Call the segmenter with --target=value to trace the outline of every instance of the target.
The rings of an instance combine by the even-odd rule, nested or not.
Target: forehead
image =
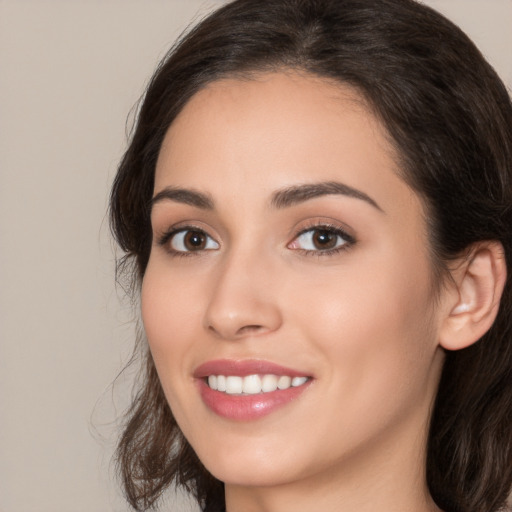
[[[173,151],[179,150],[184,138],[204,136],[203,145],[213,140],[214,131],[217,139],[237,133],[228,143],[230,147],[245,142],[250,142],[255,146],[260,143],[270,147],[286,140],[290,144],[302,136],[309,140],[314,131],[316,144],[323,138],[327,144],[334,134],[332,129],[340,129],[339,121],[350,116],[351,132],[374,132],[378,137],[372,137],[375,142],[384,140],[382,127],[373,115],[360,94],[352,87],[308,74],[290,71],[286,72],[257,74],[245,79],[230,78],[214,81],[193,95],[171,125],[161,149],[164,154],[171,144]],[[391,151],[385,143],[382,148]],[[339,135],[346,137],[347,133]]]
[[[224,196],[228,193],[247,195],[248,189],[268,196],[273,190],[295,184],[322,181],[342,181],[348,185],[380,197],[384,203],[409,202],[414,194],[399,176],[396,155],[388,140],[387,132],[368,107],[360,94],[352,87],[313,76],[294,72],[261,74],[251,79],[224,79],[212,83],[194,95],[171,125],[163,142],[156,169],[155,193],[170,184],[208,190],[213,195]]]

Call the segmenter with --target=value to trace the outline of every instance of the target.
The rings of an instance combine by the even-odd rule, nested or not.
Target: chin
[[[204,450],[198,450],[197,454],[206,468],[215,478],[229,485],[263,487],[276,485],[291,480],[300,479],[299,470],[300,464],[295,456],[293,463],[287,460],[286,455],[280,450],[270,449],[259,442],[252,447],[248,446],[242,449],[211,450],[211,445]]]
[[[211,466],[207,466],[208,471],[217,479],[228,485],[244,487],[268,487],[286,483],[286,481],[296,480],[289,469],[281,468],[266,464],[263,466],[255,464],[243,464],[241,465],[229,463],[221,464],[215,463]]]

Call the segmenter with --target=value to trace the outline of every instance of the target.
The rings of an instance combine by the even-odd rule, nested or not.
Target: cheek
[[[431,361],[436,348],[434,323],[431,312],[433,299],[430,289],[430,277],[426,261],[406,259],[400,262],[394,258],[386,265],[353,265],[345,272],[340,272],[336,279],[324,280],[325,284],[310,295],[294,302],[297,308],[296,320],[311,341],[323,355],[325,365],[332,373],[332,385],[349,400],[356,403],[369,405],[377,397],[393,396],[401,392],[420,393],[429,377]]]
[[[198,323],[199,303],[198,298],[190,282],[182,282],[164,266],[150,265],[146,271],[141,290],[141,311],[144,329],[149,346],[163,390],[175,418],[185,431],[189,431],[194,421],[194,416],[188,412],[192,404],[197,408],[199,398],[193,393],[195,386],[189,386],[193,381],[190,371],[192,361],[198,350],[197,327]]]
[[[170,365],[174,361],[178,362],[177,356],[190,349],[189,344],[193,337],[192,327],[198,324],[197,317],[200,301],[192,286],[187,286],[174,276],[158,265],[150,263],[146,271],[141,290],[141,312],[145,333],[157,368],[161,373],[161,367]]]
[[[300,277],[293,279],[298,285],[289,287],[288,300],[300,313],[297,318],[302,318],[319,332],[321,338],[328,339],[332,337],[343,340],[346,334],[367,333],[373,332],[374,336],[360,336],[369,344],[377,343],[377,338],[385,337],[391,330],[417,331],[428,313],[433,299],[427,262],[418,257],[398,259],[391,254],[387,258],[363,259],[353,258],[348,265],[326,272],[306,272]]]

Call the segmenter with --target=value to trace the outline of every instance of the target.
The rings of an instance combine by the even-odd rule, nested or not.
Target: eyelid
[[[315,216],[301,221],[296,224],[292,231],[293,239],[308,231],[315,229],[319,230],[324,229],[339,232],[344,238],[353,243],[357,242],[354,231],[351,227],[340,221],[331,217]]]
[[[155,237],[157,245],[164,248],[172,255],[181,256],[199,255],[202,252],[216,250],[220,247],[220,242],[213,236],[209,234],[208,230],[197,225],[179,223],[168,228],[161,234]],[[218,246],[214,249],[210,248],[199,249],[196,251],[185,251],[177,250],[169,246],[176,235],[187,231],[191,231],[200,233],[214,242]]]
[[[199,255],[204,252],[220,249],[221,245],[217,237],[210,234],[210,229],[201,226],[195,223],[186,223],[180,222],[169,227],[161,233],[154,236],[155,244],[163,248],[172,255],[183,256]],[[308,232],[317,230],[319,231],[324,230],[341,237],[344,241],[341,245],[331,248],[319,249],[306,249],[298,247],[292,249],[295,251],[318,256],[327,255],[351,248],[356,242],[356,238],[348,232],[349,230],[340,224],[341,222],[323,218],[309,219],[305,222],[298,223],[299,227],[296,225],[294,237],[285,246],[291,249],[290,245],[294,242],[301,236]],[[176,235],[188,231],[194,231],[202,234],[217,245],[215,248],[204,248],[196,250],[178,250],[170,247],[170,242]]]
[[[325,256],[347,250],[353,246],[357,241],[355,237],[347,232],[347,230],[342,227],[337,223],[331,221],[319,220],[310,220],[305,226],[298,230],[291,241],[287,245],[287,247],[293,250],[302,252],[309,255]],[[290,246],[303,235],[311,231],[327,231],[342,238],[345,242],[338,246],[332,248],[320,249],[306,249],[298,247],[292,249]]]
[[[355,242],[354,237],[338,226],[325,223],[320,223],[304,229],[300,230],[295,236],[295,238],[310,231],[319,230],[331,231],[334,233],[338,234],[347,240],[351,242]]]

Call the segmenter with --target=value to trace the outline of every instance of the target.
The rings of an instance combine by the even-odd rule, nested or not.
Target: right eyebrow
[[[196,190],[170,186],[161,190],[152,198],[150,203],[151,209],[156,204],[167,200],[192,206],[206,210],[214,210],[214,204],[213,200],[209,195],[196,191]]]
[[[271,204],[277,208],[285,208],[318,197],[328,195],[342,195],[364,201],[383,213],[385,213],[375,200],[362,191],[342,183],[331,181],[330,182],[308,183],[294,186],[279,190],[273,194]]]

